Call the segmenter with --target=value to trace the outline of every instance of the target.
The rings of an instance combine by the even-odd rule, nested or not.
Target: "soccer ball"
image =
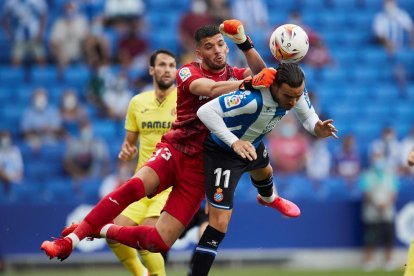
[[[309,48],[309,40],[306,32],[300,27],[296,25],[292,24],[285,24],[276,28],[272,34],[270,38],[269,45],[272,55],[280,62],[285,63],[294,63],[299,61],[304,58]]]

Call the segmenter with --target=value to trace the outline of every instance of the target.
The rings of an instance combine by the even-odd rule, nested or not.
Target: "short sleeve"
[[[136,105],[134,98],[129,102],[125,122],[125,129],[132,132],[139,132],[139,130],[137,124],[136,116],[135,116],[137,108]]]
[[[245,79],[244,78],[244,74],[246,70],[246,68],[243,68],[233,67],[234,76],[239,80]]]
[[[188,89],[191,83],[195,80],[203,77],[199,71],[194,68],[194,66],[188,65],[189,66],[184,66],[178,70],[176,75],[177,85],[182,87],[183,89],[188,91],[190,89]]]

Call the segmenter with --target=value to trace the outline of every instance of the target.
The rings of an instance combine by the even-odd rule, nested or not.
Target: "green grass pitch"
[[[249,276],[253,275],[258,276],[364,276],[368,275],[383,276],[400,276],[404,273],[401,271],[396,271],[390,272],[376,271],[369,273],[356,270],[346,270],[318,271],[314,270],[310,271],[304,270],[288,270],[270,266],[263,266],[256,265],[252,266],[228,267],[219,267],[212,269],[209,275],[214,276]],[[35,268],[20,270],[10,270],[3,275],[8,276],[87,276],[131,276],[128,272],[121,268],[108,267],[106,268],[100,268],[97,266],[87,268],[83,267],[77,268],[60,267],[56,266],[52,268]],[[178,266],[180,267],[167,267],[167,276],[186,276],[186,271],[184,267]]]

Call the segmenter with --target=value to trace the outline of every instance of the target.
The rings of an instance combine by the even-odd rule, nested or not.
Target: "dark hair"
[[[219,29],[217,26],[213,25],[204,25],[196,30],[194,34],[194,38],[198,46],[202,39],[207,37],[211,37],[215,35],[220,33]]]
[[[176,62],[177,64],[177,59],[175,55],[171,52],[167,50],[163,49],[160,49],[153,52],[150,57],[150,66],[155,66],[155,61],[158,55],[161,54],[165,54],[171,56]]]
[[[288,84],[290,87],[295,88],[300,87],[300,86],[305,79],[304,73],[303,71],[298,64],[294,63],[282,63],[278,66],[277,71],[276,79],[275,81],[278,86],[281,86],[283,82],[284,83]]]

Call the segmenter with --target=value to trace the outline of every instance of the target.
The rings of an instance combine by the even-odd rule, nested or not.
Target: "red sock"
[[[142,180],[136,177],[129,180],[105,197],[94,207],[79,225],[74,232],[78,237],[81,240],[93,233],[99,233],[100,230],[105,224],[110,222],[126,208],[130,203],[137,201],[145,196],[145,191]]]
[[[159,252],[163,253],[168,251],[170,249],[168,245],[165,244],[155,227],[149,226],[125,226],[111,225],[106,234],[106,238],[114,240],[133,248],[147,250],[151,252]]]

